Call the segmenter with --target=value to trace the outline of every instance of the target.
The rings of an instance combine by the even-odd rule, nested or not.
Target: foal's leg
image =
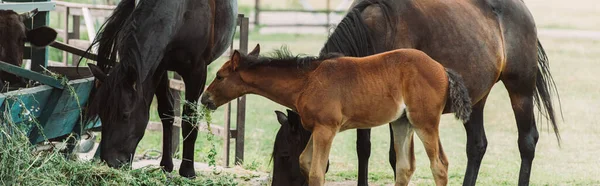
[[[467,137],[466,151],[468,160],[465,176],[463,182],[463,186],[475,186],[480,166],[487,147],[487,140],[484,128],[483,121],[483,114],[485,103],[487,98],[487,94],[485,97],[472,107],[472,112],[470,118],[468,122],[464,123],[464,127],[466,131]]]
[[[534,116],[533,93],[534,89],[532,84],[529,86],[521,86],[510,83],[504,82],[508,90],[518,129],[518,141],[519,149],[522,161],[521,162],[521,167],[519,175],[519,185],[529,185],[529,181],[531,170],[532,162],[534,158],[536,145],[539,137]]]
[[[368,185],[368,167],[369,159],[371,152],[371,144],[370,139],[371,129],[357,129],[357,135],[356,148],[358,156],[359,161],[358,172],[358,185],[360,186],[364,186]]]
[[[308,172],[308,180],[309,185],[314,186],[319,186],[324,185],[325,177],[325,173],[332,142],[338,130],[338,129],[326,126],[315,126],[312,132],[312,136],[305,150],[300,157],[300,162],[302,169],[304,173]],[[309,152],[312,152],[312,155],[308,155]]]
[[[206,66],[203,64],[196,64],[199,65],[204,65],[197,71],[189,72],[183,76],[186,91],[185,94],[186,103],[183,108],[182,130],[183,140],[183,157],[179,172],[182,176],[190,178],[191,177],[195,177],[194,160],[194,147],[198,133],[198,117],[196,110],[198,106],[197,102],[204,89],[206,81]]]
[[[439,125],[440,115],[427,114],[422,112],[414,112],[409,114],[410,119],[411,123],[415,126],[415,130],[417,134],[423,143],[428,156],[430,160],[430,166],[436,185],[447,185],[448,179],[448,161],[446,156],[442,148],[439,137]]]
[[[405,114],[403,116],[394,122],[390,123],[392,139],[394,153],[389,155],[396,157],[394,159],[395,165],[392,166],[397,170],[394,170],[395,173],[396,185],[408,185],[411,177],[415,170],[415,159],[414,152],[413,129]]]
[[[163,126],[163,147],[162,151],[163,153],[160,165],[165,171],[170,172],[173,170],[173,164],[172,160],[173,156],[173,145],[172,141],[174,136],[172,132],[174,120],[174,100],[173,95],[170,94],[169,81],[167,73],[165,73],[162,77],[156,90],[155,94],[157,98],[157,102],[159,115]]]

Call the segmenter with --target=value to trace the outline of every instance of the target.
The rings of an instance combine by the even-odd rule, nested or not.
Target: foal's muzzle
[[[201,104],[205,105],[208,109],[212,110],[216,110],[217,108],[217,107],[214,103],[210,98],[210,97],[209,93],[206,93],[206,92],[202,95],[201,100]]]

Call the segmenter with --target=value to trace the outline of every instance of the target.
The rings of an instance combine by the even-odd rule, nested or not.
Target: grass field
[[[540,135],[531,180],[532,185],[600,185],[600,168],[600,160],[597,156],[600,152],[600,98],[597,74],[600,70],[600,41],[563,39],[540,37],[550,58],[550,65],[560,93],[564,120],[559,123],[563,140],[560,147],[550,127],[545,122],[537,122]],[[520,163],[520,158],[517,145],[517,129],[507,94],[500,82],[494,88],[488,100],[485,112],[485,124],[489,145],[481,167],[478,181],[478,185],[516,185]],[[248,97],[245,168],[268,172],[271,170],[270,155],[275,134],[279,126],[276,121],[273,110],[284,110],[285,108],[259,96],[252,95]],[[526,0],[539,28],[546,29],[567,29],[600,30],[600,7],[593,0]],[[450,115],[444,115],[441,126],[441,138],[450,163],[450,185],[459,185],[462,181],[466,164],[465,145],[466,138],[463,126]],[[351,130],[339,134],[335,140],[330,158],[331,164],[327,179],[333,181],[356,180],[357,157],[355,151],[355,131]],[[316,54],[326,39],[326,34],[318,35],[261,35],[253,32],[250,37],[250,48],[260,42],[263,51],[270,51],[285,44],[296,53]],[[388,164],[389,133],[386,125],[374,129],[372,133],[372,155],[370,161],[370,181],[376,184],[386,184],[393,181],[392,171]],[[417,170],[412,180],[417,185],[433,185],[427,158],[420,142],[416,142]],[[161,134],[157,132],[147,132],[136,152],[141,153],[149,149],[160,149]],[[196,145],[197,149],[197,161],[207,161],[208,144],[205,134],[201,134]],[[262,0],[265,8],[298,8],[298,4],[291,1],[269,0]],[[210,66],[209,83],[214,78],[214,74],[224,61],[220,59]],[[250,11],[254,0],[239,0],[241,10]],[[223,108],[214,113],[213,118],[214,123],[223,123]],[[316,0],[310,0],[312,4],[318,8],[324,7]],[[220,157],[221,141],[217,141],[217,148]],[[154,108],[152,120],[158,120]]]
[[[599,125],[600,97],[597,93],[600,89],[596,84],[597,80],[594,75],[600,68],[596,66],[600,55],[600,41],[575,40],[546,38],[540,38],[548,53],[552,71],[560,92],[564,121],[559,124],[562,136],[561,148],[547,123],[537,122],[540,133],[531,181],[534,185],[553,185],[559,183],[569,185],[589,185],[600,184],[600,179],[596,177],[600,172],[597,168],[600,164],[600,160],[595,156],[600,150],[600,129]],[[485,112],[485,125],[489,143],[487,152],[482,164],[478,183],[484,185],[513,185],[517,182],[520,159],[517,144],[517,131],[507,94],[500,82],[494,88],[488,100]],[[275,134],[278,126],[273,110],[284,110],[283,107],[259,96],[249,95],[248,102],[246,137],[246,168],[255,169],[262,171],[271,171],[270,155]],[[444,115],[441,127],[441,139],[450,162],[450,184],[455,185],[462,183],[466,163],[465,146],[466,137],[463,126],[450,115]],[[355,131],[351,130],[339,134],[335,140],[330,158],[332,165],[326,179],[339,181],[356,179],[357,158],[355,151]],[[373,129],[372,146],[373,150],[370,162],[370,180],[377,183],[390,183],[394,178],[388,163],[389,132],[387,126]],[[288,35],[268,36],[252,35],[251,47],[260,41],[263,51],[269,51],[285,43],[295,52],[313,54],[321,46],[324,36]],[[433,184],[429,170],[428,161],[420,142],[416,143],[417,170],[413,178],[413,182],[428,185]],[[150,148],[160,149],[160,133],[152,132],[147,134],[137,152]],[[197,145],[198,151],[196,155],[200,161],[206,160],[207,147],[205,137],[201,136]],[[223,123],[222,107],[213,116],[214,123]],[[222,59],[211,66],[209,71],[214,72],[223,63]]]

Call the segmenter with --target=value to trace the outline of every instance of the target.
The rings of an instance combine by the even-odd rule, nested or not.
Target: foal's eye
[[[216,77],[217,80],[222,80],[224,78],[222,76],[218,75]]]

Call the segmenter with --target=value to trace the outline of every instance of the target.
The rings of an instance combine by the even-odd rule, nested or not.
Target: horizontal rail
[[[58,41],[56,41],[49,46],[51,46],[58,49],[86,58],[92,60],[97,61],[98,57],[98,56],[94,54],[88,53],[85,51],[75,47],[69,45]]]
[[[76,8],[87,8],[91,9],[108,10],[113,10],[117,7],[113,5],[99,5],[87,4],[75,3],[60,1],[52,1],[58,6],[62,6]]]
[[[16,12],[25,12],[30,11],[37,8],[40,12],[52,11],[55,10],[56,3],[54,2],[9,2],[3,2],[5,3],[0,3],[0,9],[11,10],[15,11]]]
[[[64,89],[64,85],[61,80],[57,79],[57,78],[29,70],[22,68],[18,66],[14,65],[1,61],[0,62],[0,70],[5,72],[19,76],[28,79],[32,80],[37,81],[45,85],[60,89]]]
[[[338,10],[311,10],[293,9],[260,9],[260,12],[285,12],[287,13],[292,12],[309,13],[346,13],[346,11]]]

